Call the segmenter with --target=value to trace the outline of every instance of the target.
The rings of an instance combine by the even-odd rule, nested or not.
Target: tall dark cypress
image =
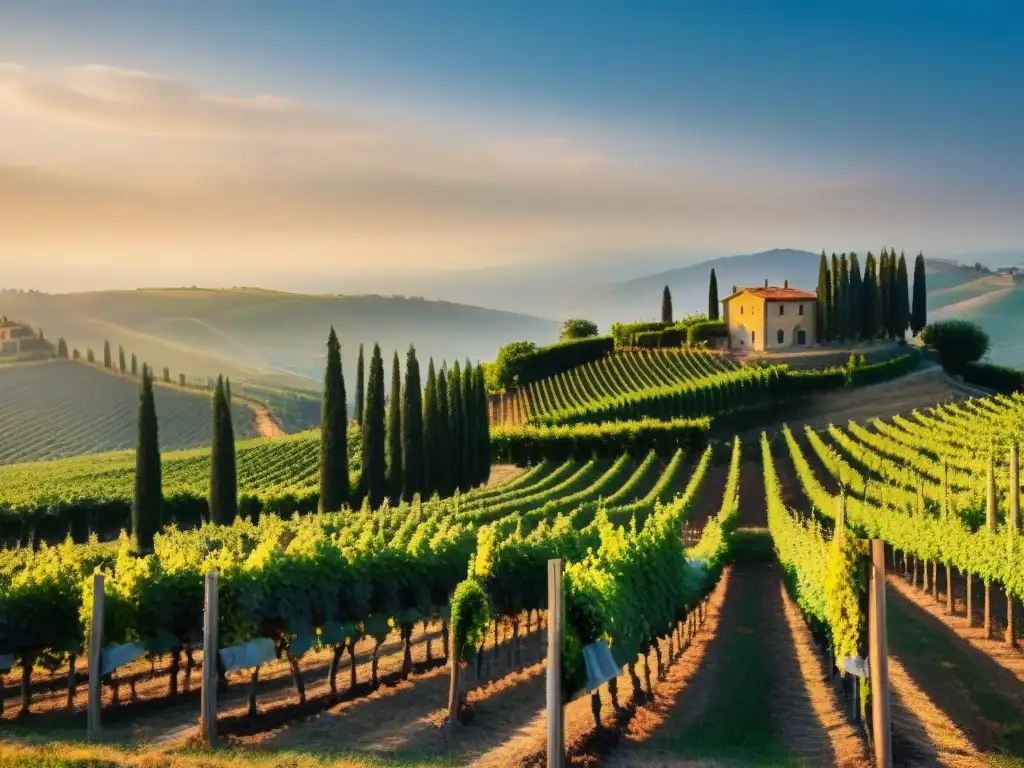
[[[862,337],[863,319],[863,282],[858,258],[856,253],[851,253],[849,259],[849,337],[855,341]]]
[[[402,498],[410,502],[415,494],[423,495],[424,485],[424,433],[422,391],[419,365],[414,347],[410,345],[407,355],[406,374],[402,405],[402,469],[403,473]]]
[[[897,338],[903,339],[910,324],[909,276],[904,252],[901,251],[898,262],[895,284],[897,295],[898,309],[895,326],[895,334]]]
[[[135,353],[131,354],[131,376],[138,376],[138,364],[137,357]]]
[[[474,389],[477,400],[476,414],[477,422],[477,443],[475,452],[477,469],[476,484],[483,485],[489,480],[491,465],[488,398],[486,388],[486,383],[483,365],[478,363],[476,368]]]
[[[830,338],[834,340],[839,338],[840,325],[839,312],[839,305],[840,295],[839,284],[841,276],[839,261],[837,256],[834,252],[831,257],[831,267],[830,271],[831,283],[830,321],[829,325],[830,329]]]
[[[343,375],[340,346],[335,330],[331,327],[327,344],[327,358],[325,373],[321,420],[320,489],[320,511],[338,511],[350,502],[350,491],[347,430],[348,426],[346,396]]]
[[[449,448],[451,459],[451,478],[452,490],[461,489],[464,481],[463,477],[462,450],[463,443],[462,404],[462,382],[461,369],[458,359],[453,365],[448,377],[448,392]]]
[[[162,524],[162,474],[158,435],[158,427],[151,373],[145,369],[140,389],[134,494],[132,508],[132,547],[137,554],[152,553],[154,536]]]
[[[362,344],[360,344],[356,372],[354,418],[357,423],[362,424],[364,412],[365,392],[365,380],[364,349]]]
[[[887,249],[883,246],[879,261],[879,281],[880,315],[879,334],[881,338],[891,334],[892,323],[890,301],[890,288],[891,284],[889,262],[889,255]]]
[[[917,336],[927,323],[927,296],[925,266],[925,262],[922,252],[915,259],[913,283],[913,297],[911,315],[911,330],[914,336]]]
[[[867,340],[875,339],[875,332],[874,319],[877,294],[876,263],[874,255],[869,251],[866,256],[865,265],[861,289],[862,293],[861,300],[861,338]]]
[[[119,369],[121,373],[126,373],[126,361],[125,352],[123,346],[119,345]]]
[[[237,479],[235,463],[235,448],[230,406],[227,393],[227,385],[223,377],[219,375],[213,399],[213,404],[210,491],[209,505],[211,521],[218,524],[230,524],[237,516]]]
[[[397,351],[393,353],[392,372],[388,396],[387,439],[387,482],[389,495],[392,500],[397,501],[401,499],[403,484],[402,455],[402,417],[401,413],[402,401],[400,364]]]
[[[362,427],[362,475],[361,488],[373,509],[379,507],[387,496],[387,476],[385,440],[385,423],[384,366],[379,345],[375,343],[370,362]]]
[[[668,285],[664,286],[662,298],[661,318],[663,323],[673,323],[673,312],[671,295]]]
[[[714,269],[712,267],[709,280],[709,297],[708,316],[710,320],[718,320],[720,317],[720,307],[718,293],[717,277]]]
[[[474,476],[473,461],[476,444],[476,421],[474,415],[475,394],[474,389],[475,380],[472,367],[467,357],[462,372],[460,394],[460,422],[462,427],[461,454],[462,467],[461,472],[462,479],[461,488],[464,492],[474,486]]]
[[[437,379],[433,359],[430,357],[426,382],[423,394],[423,499],[430,499],[438,490],[438,466],[444,460],[439,450],[438,442],[439,414],[437,400]]]
[[[437,412],[437,447],[439,459],[437,470],[437,490],[442,498],[452,495],[454,488],[454,463],[451,458],[453,450],[452,422],[450,410],[449,385],[449,373],[444,362],[437,375],[437,392],[436,396]]]
[[[839,259],[839,274],[837,282],[836,312],[837,324],[837,336],[840,341],[845,343],[849,338],[849,283],[848,260],[847,254],[844,252]]]
[[[112,356],[110,342],[105,340],[104,345],[104,359],[103,363],[105,368],[109,369],[113,368]]]
[[[822,250],[819,265],[816,307],[816,342],[825,344],[830,338],[830,315],[829,311],[831,288],[830,273],[826,253]]]

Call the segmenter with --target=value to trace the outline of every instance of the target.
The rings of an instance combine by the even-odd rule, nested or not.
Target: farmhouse
[[[0,358],[4,358],[27,355],[40,356],[47,356],[51,349],[49,342],[42,340],[31,327],[25,324],[10,320],[5,315],[0,321]]]
[[[807,347],[815,342],[816,293],[790,288],[787,280],[783,287],[768,286],[767,279],[763,287],[733,287],[733,292],[722,300],[724,320],[728,329],[730,348],[735,351],[767,351]]]

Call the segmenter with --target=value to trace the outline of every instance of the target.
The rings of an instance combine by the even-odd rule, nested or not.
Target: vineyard
[[[0,464],[39,461],[133,448],[137,437],[138,383],[108,375],[85,365],[61,361],[39,363],[0,367]],[[157,401],[161,445],[168,451],[209,445],[211,437],[211,409],[209,396],[162,387],[158,390]],[[233,406],[236,435],[253,435],[252,412],[242,406]]]

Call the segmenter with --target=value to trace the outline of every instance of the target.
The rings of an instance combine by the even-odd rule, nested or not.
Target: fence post
[[[872,707],[872,727],[876,768],[892,768],[890,717],[890,694],[887,650],[884,545],[883,540],[876,539],[871,541],[871,572],[869,599],[869,667]]]
[[[99,736],[101,727],[102,687],[102,650],[104,631],[104,575],[100,573],[93,573],[93,604],[91,629],[89,643],[88,670],[87,735],[90,740]]]
[[[548,642],[547,665],[547,698],[546,703],[548,723],[547,768],[564,768],[564,744],[562,686],[563,610],[563,561],[559,559],[548,560]]]
[[[201,703],[200,730],[203,741],[208,745],[213,745],[217,738],[217,706],[216,702],[217,682],[217,666],[218,595],[218,574],[216,570],[207,571],[205,579],[205,598]]]

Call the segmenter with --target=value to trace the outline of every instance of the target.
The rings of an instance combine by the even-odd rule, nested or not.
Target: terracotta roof
[[[739,288],[736,292],[727,297],[723,301],[731,299],[741,294],[748,293],[754,296],[770,301],[809,300],[816,300],[816,293],[798,289],[778,287],[759,287],[757,288]]]

